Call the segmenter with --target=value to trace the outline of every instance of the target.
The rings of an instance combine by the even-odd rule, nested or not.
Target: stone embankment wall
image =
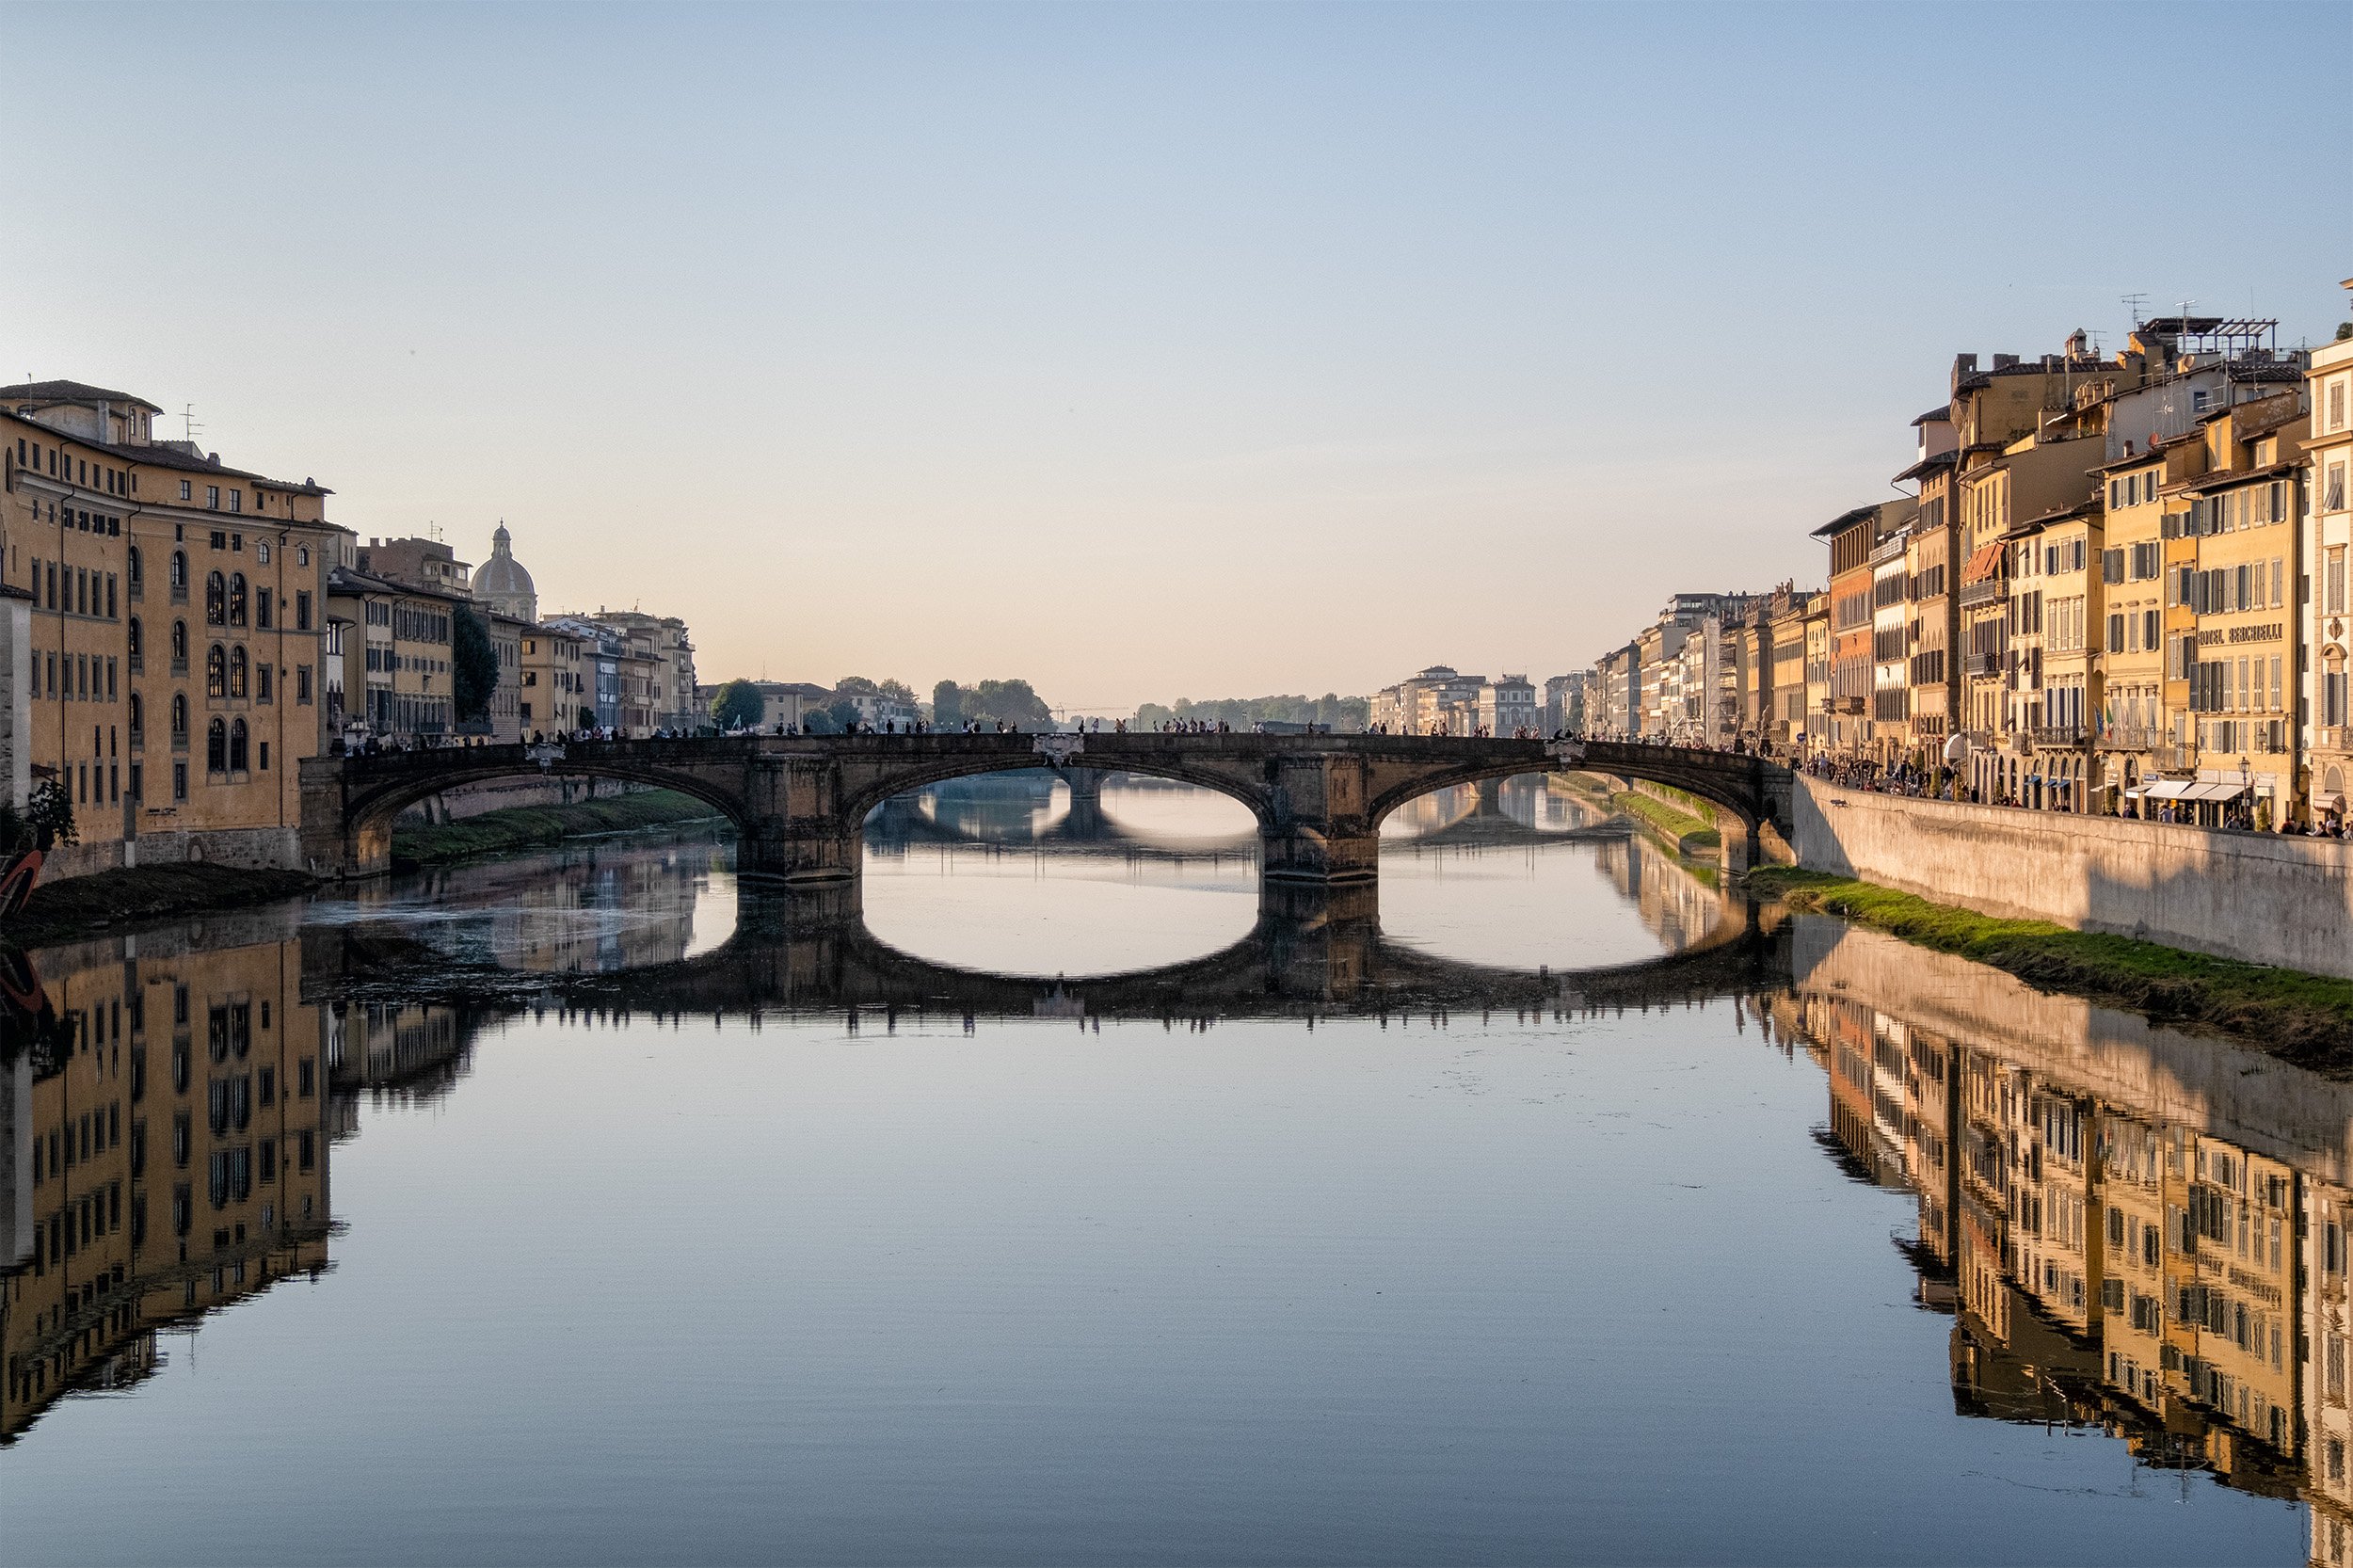
[[[428,824],[457,821],[494,810],[568,805],[596,799],[604,799],[646,790],[648,786],[609,778],[553,776],[542,778],[521,777],[465,786],[432,795],[400,815],[403,824]]]
[[[1793,795],[1798,864],[1808,870],[1843,874],[1991,916],[2043,920],[2078,929],[2130,936],[2188,951],[2353,978],[2353,841],[2217,831],[2121,819],[1956,804],[1854,792],[1801,777]]]

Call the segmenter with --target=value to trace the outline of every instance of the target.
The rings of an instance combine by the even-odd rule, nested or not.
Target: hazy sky
[[[226,461],[332,487],[331,518],[367,536],[440,527],[474,561],[503,517],[549,609],[638,604],[689,618],[704,678],[1030,677],[1051,701],[1108,712],[1144,699],[1379,687],[1429,662],[1543,676],[1587,663],[1675,592],[1821,580],[1812,526],[1888,490],[1957,351],[2045,353],[2079,325],[2120,343],[2129,294],[2281,317],[2284,343],[2332,334],[2353,264],[2339,66],[2353,34],[2346,7],[1443,7],[8,8],[11,136],[0,162],[15,221],[1,266],[0,373],[112,384],[196,415]]]

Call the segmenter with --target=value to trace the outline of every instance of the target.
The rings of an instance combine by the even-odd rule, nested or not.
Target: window
[[[273,628],[273,596],[266,585],[257,584],[255,592],[254,612],[254,624],[260,629],[268,630]]]
[[[232,647],[230,652],[228,696],[233,698],[243,698],[248,695],[248,664],[247,650],[242,645]]]
[[[189,502],[192,498],[192,482],[184,479],[178,483],[178,499],[183,502]]]
[[[257,543],[256,555],[257,563],[263,565],[269,564],[271,557],[271,547],[266,543]]]
[[[218,699],[228,697],[228,663],[226,650],[222,645],[215,643],[208,649],[206,685],[208,698]]]
[[[220,488],[216,486],[207,486],[206,490],[206,504],[208,509],[217,511],[220,505]]]
[[[232,574],[229,583],[228,604],[228,624],[238,627],[248,625],[248,585],[245,574],[238,572]]]
[[[231,724],[229,735],[229,770],[239,774],[248,770],[248,729],[245,720],[239,717]]]
[[[298,590],[296,596],[296,629],[300,632],[312,631],[312,594],[307,590]]]
[[[173,801],[184,803],[188,799],[188,768],[185,760],[175,760],[172,765],[173,780]]]
[[[307,705],[312,701],[312,668],[308,665],[297,665],[296,670],[296,701],[298,705]]]
[[[188,637],[186,624],[184,620],[175,620],[172,626],[170,641],[170,654],[173,675],[185,674],[188,654]]]
[[[311,554],[309,547],[297,547],[296,553],[297,567],[307,568],[311,564]]]
[[[136,748],[143,744],[143,700],[141,695],[134,691],[128,698],[128,725],[131,745]]]
[[[2345,609],[2345,547],[2334,546],[2326,551],[2323,589],[2325,612],[2331,615],[2342,615]]]
[[[207,747],[207,772],[216,774],[226,773],[228,765],[228,731],[225,720],[215,716],[208,725]]]
[[[2345,477],[2346,466],[2343,461],[2328,465],[2324,491],[2324,508],[2329,510],[2343,510],[2345,505]]]
[[[220,570],[214,570],[208,573],[205,606],[205,617],[208,624],[222,625],[227,621],[227,594],[226,578]]]
[[[2328,414],[2328,429],[2332,433],[2344,430],[2346,425],[2346,381],[2343,376],[2331,381],[2327,393]]]
[[[169,588],[174,602],[184,602],[188,587],[188,571],[187,559],[184,552],[174,551],[171,560]]]
[[[255,699],[263,704],[274,701],[273,685],[274,666],[264,660],[256,662],[254,668],[255,681]]]
[[[175,693],[172,697],[170,711],[172,743],[175,747],[184,749],[187,744],[189,729],[189,706],[185,693]],[[175,798],[185,798],[184,792]]]
[[[143,667],[143,632],[140,618],[133,616],[126,624],[126,648],[133,673],[138,673]]]

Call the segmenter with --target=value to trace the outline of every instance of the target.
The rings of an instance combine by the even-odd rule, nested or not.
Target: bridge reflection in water
[[[1317,898],[1270,896],[1249,936],[1222,952],[1153,970],[1063,983],[974,972],[906,958],[865,934],[853,900],[745,896],[732,936],[696,953],[696,897],[724,861],[718,845],[605,851],[561,877],[532,862],[424,890],[456,922],[428,941],[404,893],[313,910],[294,904],[45,952],[8,972],[0,1075],[0,1439],[16,1441],[62,1396],[133,1387],[164,1366],[170,1338],[217,1310],[332,1268],[331,1150],[392,1108],[459,1093],[487,1030],[540,1009],[625,1016],[800,1018],[864,1031],[1041,1018],[1054,1027],[1267,1016],[1555,1015],[1727,1000],[1761,1038],[1825,1072],[1824,1151],[1852,1176],[1905,1198],[1913,1221],[1898,1242],[1922,1308],[1952,1319],[1948,1372],[1956,1409],[1967,1416],[2105,1431],[2149,1467],[2310,1504],[2313,1559],[2346,1562],[2353,1525],[2347,1341],[2353,1338],[2353,1089],[2218,1042],[2183,1035],[1821,919],[1734,910],[1645,840],[1600,844],[1596,860],[1657,930],[1704,931],[1701,940],[1657,963],[1577,975],[1508,970],[1435,958],[1384,936],[1368,888]],[[654,913],[617,930],[608,915],[624,903]],[[589,936],[552,939],[568,920]]]

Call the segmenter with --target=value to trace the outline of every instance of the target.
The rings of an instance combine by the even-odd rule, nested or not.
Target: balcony
[[[2163,731],[2148,726],[2112,726],[2099,735],[2097,748],[2104,751],[2151,751],[2161,747],[2165,739]]]
[[[172,585],[168,595],[169,602],[173,604],[184,604],[188,602],[188,589],[184,584]]]
[[[2005,585],[1999,580],[1990,579],[1962,585],[1958,596],[1958,604],[1961,609],[1966,610],[1999,601],[2005,597],[2002,591]]]
[[[2353,751],[2353,727],[2336,726],[2316,727],[2313,732],[2313,745],[2315,750],[2329,750],[2342,752]]]
[[[2061,726],[2034,726],[2029,732],[2034,745],[2038,747],[2062,749],[2082,747],[2088,737],[2088,731],[2080,725]]]
[[[1998,678],[2004,674],[2004,655],[1999,653],[1974,653],[1963,656],[1963,670],[1966,675],[1973,678]]]

